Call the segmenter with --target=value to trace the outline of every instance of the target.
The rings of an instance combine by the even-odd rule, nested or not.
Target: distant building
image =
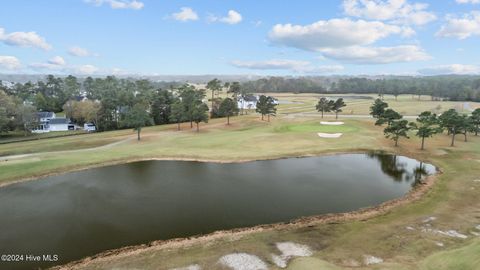
[[[94,132],[96,131],[96,127],[95,124],[91,123],[85,123],[84,126],[84,130],[88,132]]]
[[[56,116],[54,112],[37,112],[38,123],[39,123],[37,127],[32,130],[32,132],[37,133],[49,132],[49,124],[50,120],[56,118]]]
[[[75,128],[74,124],[72,124],[70,120],[66,118],[54,118],[50,120],[49,125],[49,131],[64,131],[75,130]]]
[[[240,97],[237,101],[237,105],[239,109],[255,109],[258,101],[258,99],[257,97],[252,95],[247,95],[249,96]]]
[[[237,101],[237,105],[239,109],[255,109],[257,105],[258,99],[259,101],[259,96],[248,95],[244,97],[240,97]],[[278,104],[278,100],[277,99],[272,97],[273,98],[273,102],[274,104]]]
[[[32,130],[33,133],[44,133],[54,131],[64,131],[75,130],[75,126],[71,123],[69,119],[65,118],[57,118],[55,113],[53,112],[37,112],[38,122],[39,123],[37,127]]]

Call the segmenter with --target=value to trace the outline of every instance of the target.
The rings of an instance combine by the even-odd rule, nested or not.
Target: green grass
[[[459,270],[480,269],[480,240],[475,240],[469,245],[459,248],[441,252],[432,255],[423,260],[420,265],[420,269],[425,270],[445,270],[454,269]]]
[[[286,124],[275,127],[275,131],[280,132],[287,132],[310,133],[315,133],[319,132],[328,133],[347,133],[356,132],[360,130],[357,126],[349,124],[336,126],[332,125],[322,125],[317,121],[313,122],[289,124]]]

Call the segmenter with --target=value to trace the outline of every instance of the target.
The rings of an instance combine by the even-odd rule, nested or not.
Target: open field
[[[287,241],[308,245],[313,251],[313,256],[293,259],[287,269],[349,269],[358,263],[358,269],[477,269],[479,262],[480,237],[474,235],[480,231],[474,227],[480,225],[480,137],[472,136],[467,144],[458,136],[456,148],[448,147],[450,138],[443,134],[426,141],[427,150],[419,151],[420,139],[400,140],[400,147],[394,148],[392,142],[383,137],[382,128],[373,126],[373,119],[340,119],[346,123],[342,126],[320,126],[320,116],[306,119],[286,117],[283,113],[312,112],[316,100],[306,95],[287,94],[279,99],[310,104],[306,106],[296,103],[279,105],[279,115],[269,123],[252,114],[232,118],[230,127],[225,125],[225,119],[216,119],[202,125],[199,133],[190,130],[188,123],[183,124],[180,133],[174,125],[144,128],[141,142],[136,141],[136,134],[131,130],[127,130],[0,145],[0,155],[36,153],[0,162],[0,183],[5,184],[22,179],[113,163],[153,158],[206,160],[226,162],[326,154],[330,153],[381,150],[408,156],[433,163],[443,171],[425,196],[417,201],[399,206],[383,214],[370,218],[316,224],[309,226],[293,226],[281,229],[260,230],[231,236],[227,234],[219,237],[170,245],[147,247],[132,252],[90,261],[75,267],[82,269],[127,269],[131,268],[148,269],[167,269],[197,264],[206,269],[225,269],[216,262],[221,256],[235,252],[244,252],[256,255],[272,266],[270,254],[276,252],[275,243]],[[410,96],[402,96],[397,103],[387,100],[393,109],[404,108],[406,114],[416,114],[424,110],[437,107],[436,103],[412,101]],[[367,114],[369,106],[373,100],[357,100],[349,103],[355,114]],[[337,139],[322,139],[317,136],[316,132],[342,132],[343,136]],[[366,255],[382,258],[384,263],[367,266],[363,264]],[[464,234],[466,238],[453,237],[440,233],[451,230]],[[461,104],[441,102],[442,110]],[[480,106],[472,103],[473,108]]]

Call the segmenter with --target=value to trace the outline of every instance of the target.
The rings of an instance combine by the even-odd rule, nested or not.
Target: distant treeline
[[[305,93],[347,93],[376,94],[383,95],[388,94],[396,96],[403,94],[419,95],[425,95],[430,96],[434,99],[446,99],[454,101],[480,101],[480,76],[435,76],[431,77],[393,77],[377,79],[363,78],[310,77],[294,78],[271,77],[243,83],[243,87],[253,92],[282,92]]]

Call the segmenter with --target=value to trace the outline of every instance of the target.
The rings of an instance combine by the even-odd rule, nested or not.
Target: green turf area
[[[359,130],[355,125],[345,124],[347,125],[321,125],[318,121],[310,123],[292,124],[286,124],[275,127],[275,131],[280,132],[288,132],[311,133],[322,132],[325,133],[348,133],[355,132]]]

